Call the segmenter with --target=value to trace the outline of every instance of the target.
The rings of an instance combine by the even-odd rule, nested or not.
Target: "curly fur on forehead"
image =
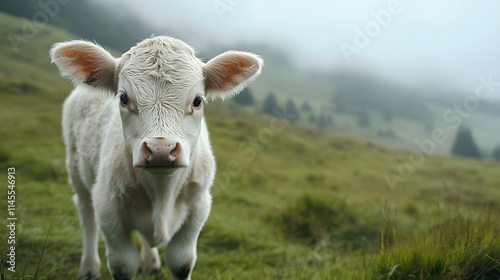
[[[119,74],[125,75],[132,84],[137,95],[138,101],[143,100],[156,100],[166,98],[182,99],[187,91],[196,83],[203,79],[202,67],[203,63],[196,57],[193,49],[188,45],[177,39],[165,36],[159,36],[146,39],[133,47],[123,55],[117,69]]]

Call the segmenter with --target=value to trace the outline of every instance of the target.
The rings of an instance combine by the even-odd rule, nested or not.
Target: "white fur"
[[[65,102],[63,108],[63,134],[67,155],[66,162],[70,180],[75,192],[74,201],[79,211],[84,240],[84,245],[79,278],[95,279],[100,276],[100,263],[97,247],[99,227],[106,244],[107,265],[112,276],[118,279],[131,279],[137,270],[140,256],[142,257],[144,271],[150,273],[160,268],[160,260],[156,247],[163,242],[169,242],[166,252],[168,266],[177,280],[182,267],[187,274],[184,279],[190,279],[196,260],[196,244],[198,236],[209,215],[211,204],[210,188],[213,182],[216,167],[203,114],[203,104],[199,110],[192,106],[193,99],[198,95],[204,99],[206,94],[218,95],[222,98],[229,97],[237,93],[260,73],[263,61],[257,56],[249,53],[229,52],[205,64],[195,57],[193,49],[181,41],[169,37],[161,36],[147,39],[134,46],[119,59],[115,59],[101,47],[85,41],[73,41],[55,44],[50,53],[52,60],[59,68],[62,75],[70,78],[77,86]],[[134,168],[143,159],[141,151],[142,141],[148,137],[161,137],[178,140],[182,148],[178,159],[185,167],[151,172],[146,168]],[[140,254],[130,238],[133,230],[140,232],[142,249]],[[121,105],[120,97],[126,91],[130,101],[128,105]],[[224,82],[223,84],[211,83],[208,87],[207,80]],[[237,65],[248,65],[243,69]]]

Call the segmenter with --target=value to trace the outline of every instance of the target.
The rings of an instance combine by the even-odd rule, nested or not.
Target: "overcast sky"
[[[409,83],[431,82],[457,85],[466,88],[474,86],[479,75],[492,75],[500,81],[500,1],[433,0],[320,0],[316,1],[212,0],[169,1],[165,0],[106,0],[118,8],[128,7],[156,27],[174,29],[190,43],[199,49],[211,42],[232,44],[238,42],[262,42],[288,49],[293,56],[295,63],[311,68],[330,69],[342,67],[369,69],[383,76]],[[356,29],[365,30],[372,30],[370,42],[360,45],[355,43]],[[390,21],[385,17],[384,26],[375,23],[375,14],[391,15]],[[340,46],[354,51],[347,60]]]

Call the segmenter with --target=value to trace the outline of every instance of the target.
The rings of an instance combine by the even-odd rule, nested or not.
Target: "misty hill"
[[[319,126],[317,122],[307,121],[313,119],[320,120],[322,115],[335,118],[335,125],[326,129],[349,137],[371,141],[381,145],[411,150],[415,139],[427,137],[434,127],[446,127],[450,125],[443,123],[443,113],[462,101],[472,93],[461,90],[453,90],[448,88],[416,87],[404,86],[368,73],[361,73],[339,69],[314,73],[298,67],[287,51],[273,46],[273,42],[235,43],[228,46],[213,42],[203,47],[199,54],[204,61],[228,49],[251,51],[263,56],[265,63],[262,75],[251,86],[252,93],[255,97],[257,107],[262,106],[262,102],[270,92],[275,93],[279,103],[283,105],[290,98],[297,104],[310,103],[312,111],[309,115],[304,114],[297,124],[315,128]],[[82,38],[94,40],[108,48],[123,51],[142,39],[154,34],[163,34],[183,38],[185,34],[182,26],[167,26],[159,30],[148,25],[131,12],[124,9],[116,11],[96,1],[70,1],[66,4],[57,6],[58,12],[48,18],[48,23],[72,32],[71,38]],[[500,143],[500,133],[492,132],[491,126],[500,119],[500,103],[482,103],[472,117],[464,120],[477,136],[480,148],[488,153]],[[29,0],[25,1],[8,1],[1,6],[0,10],[32,20],[36,13],[44,10],[41,5],[44,1]],[[22,42],[19,53],[15,55],[27,64],[37,61],[47,61],[49,58],[35,56],[31,44]],[[11,27],[22,40],[26,20]],[[452,142],[447,142],[438,148],[439,154],[449,154]],[[5,63],[17,68],[22,66],[12,62],[11,57],[6,57]],[[28,67],[22,76],[39,78],[28,74],[32,69]],[[40,64],[44,70],[53,71],[48,64]],[[33,36],[45,36],[46,28]],[[368,120],[369,126],[359,124],[361,119]],[[450,131],[450,138],[454,137],[455,131]],[[391,135],[389,140],[385,135]],[[4,38],[9,38],[7,33]]]
[[[432,127],[433,123],[433,118],[428,106],[428,102],[423,97],[418,95],[415,90],[369,76],[360,74],[341,72],[337,72],[332,74],[332,82],[335,88],[332,98],[333,106],[334,110],[343,113],[356,112],[370,110],[375,110],[381,113],[386,120],[391,120],[395,117],[400,117],[419,122],[428,127]]]
[[[69,31],[78,37],[96,41],[105,46],[120,51],[125,51],[136,42],[149,36],[156,31],[144,23],[137,17],[127,10],[119,9],[116,11],[105,9],[100,4],[93,1],[69,1],[66,4],[54,6],[55,5],[46,6],[42,3],[52,3],[49,1],[26,0],[24,1],[5,1],[0,7],[0,11],[16,16],[25,18],[29,20],[33,20],[44,21],[44,16],[36,17],[37,13],[46,15],[46,19],[50,25],[56,26]]]
[[[124,9],[115,12],[103,4],[93,1],[70,1],[66,4],[55,6],[43,6],[44,1],[32,0],[24,1],[9,1],[0,5],[0,11],[12,15],[30,20],[40,20],[44,18],[35,16],[39,13],[47,15],[48,23],[70,32],[78,37],[95,41],[104,46],[119,51],[126,51],[137,42],[154,34],[162,34],[182,38],[181,30],[177,30],[173,27],[164,27],[160,30],[145,23],[131,11]],[[266,58],[266,63],[278,64],[284,66],[292,66],[289,57],[284,50],[274,48],[267,44],[238,44],[230,46],[220,45],[215,43],[200,52],[200,56],[206,60],[219,54],[229,49],[235,49],[255,52]],[[22,22],[19,27],[24,27]]]
[[[423,86],[416,89],[416,92],[429,102],[429,103],[444,107],[451,107],[457,104],[463,103],[470,98],[475,96],[474,87],[469,90],[459,89],[455,89],[451,86],[447,88],[439,87]],[[498,90],[492,93],[492,98],[485,100],[479,102],[477,112],[492,116],[496,118],[500,117],[500,99],[494,97],[494,96]],[[485,88],[482,87],[481,94],[488,94]],[[480,81],[478,81],[478,85],[480,85]]]

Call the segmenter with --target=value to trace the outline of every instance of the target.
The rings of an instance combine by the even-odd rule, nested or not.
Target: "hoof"
[[[82,273],[81,272],[77,278],[77,279],[84,280],[99,280],[101,277],[100,272],[94,273],[93,273],[89,271],[88,272]]]

